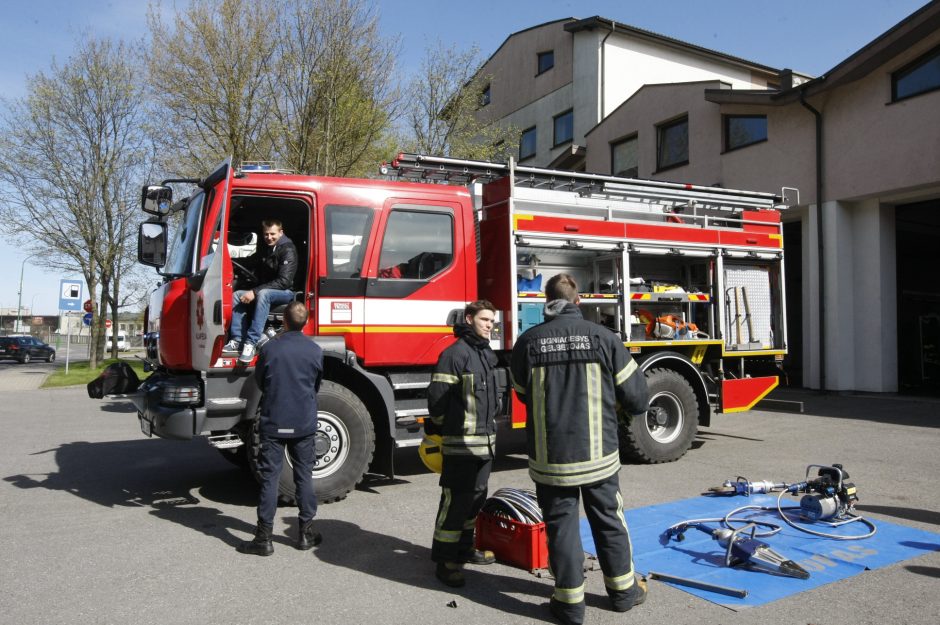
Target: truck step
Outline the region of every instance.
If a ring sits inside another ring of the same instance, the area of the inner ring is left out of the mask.
[[[245,443],[236,434],[230,433],[218,435],[211,435],[207,437],[209,444],[218,449],[229,449],[236,448],[243,445]]]
[[[431,374],[428,372],[413,373],[410,372],[406,373],[394,373],[390,375],[390,380],[394,391],[423,389],[429,386],[431,379]]]

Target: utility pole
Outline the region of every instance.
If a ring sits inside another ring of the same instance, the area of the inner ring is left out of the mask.
[[[36,254],[31,254],[24,258],[21,264],[21,273],[19,282],[18,299],[17,312],[14,333],[19,333],[20,331],[21,310],[23,282],[25,265],[27,260],[38,255]]]

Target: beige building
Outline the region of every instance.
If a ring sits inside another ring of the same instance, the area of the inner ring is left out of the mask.
[[[546,23],[510,35],[479,71],[487,80],[482,96],[482,115],[513,126],[522,132],[519,160],[526,164],[583,170],[586,134],[644,85],[655,83],[673,83],[720,79],[737,89],[763,89],[777,84],[778,70],[599,17],[584,19],[568,18]]]
[[[750,68],[750,82],[713,71],[666,81],[646,78],[644,84],[594,90],[599,74],[591,71],[577,88],[577,79],[557,80],[552,90],[534,90],[526,104],[524,74],[505,119],[520,125],[521,114],[564,107],[562,93],[588,93],[584,98],[598,105],[598,121],[588,129],[576,122],[573,140],[584,163],[565,156],[564,150],[550,144],[552,116],[537,122],[537,149],[531,164],[582,167],[587,171],[776,192],[786,186],[800,189],[800,204],[784,213],[790,356],[785,366],[791,383],[831,390],[899,392],[940,391],[940,278],[936,269],[940,246],[940,2],[933,1],[815,80],[737,60],[739,69]],[[537,50],[559,43],[557,22],[511,36],[486,66],[494,68],[513,64],[500,54],[512,41],[519,67]],[[565,22],[575,59],[565,59],[564,72],[579,72],[577,25],[591,20]],[[668,49],[667,62],[695,54],[674,41],[657,47],[651,56]],[[695,48],[696,55],[713,55],[715,66],[734,65],[733,59]],[[601,42],[607,34],[595,25],[593,39]],[[590,95],[596,92],[621,96],[601,100]],[[560,101],[551,108],[543,102],[554,95]],[[490,105],[496,105],[496,82],[494,78]],[[536,39],[524,45],[513,37]]]

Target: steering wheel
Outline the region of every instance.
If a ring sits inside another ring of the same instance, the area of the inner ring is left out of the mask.
[[[253,282],[257,282],[257,279],[255,275],[252,270],[247,267],[234,259],[230,259],[235,270],[236,275],[251,281]]]

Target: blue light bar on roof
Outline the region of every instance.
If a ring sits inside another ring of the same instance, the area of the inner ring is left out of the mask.
[[[276,169],[275,164],[271,161],[246,161],[241,164],[240,171],[272,171]]]

